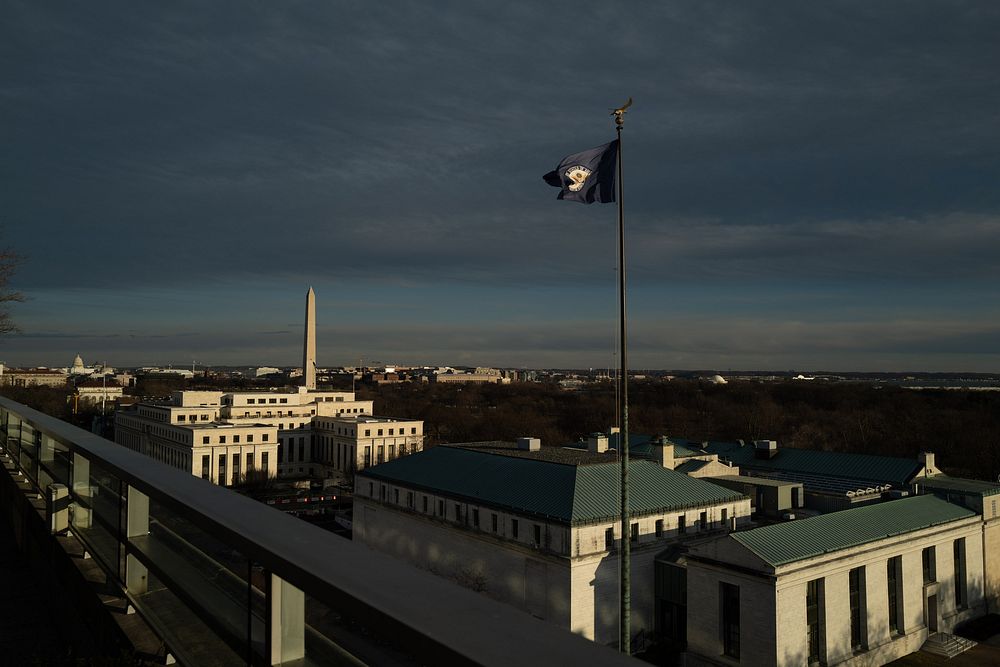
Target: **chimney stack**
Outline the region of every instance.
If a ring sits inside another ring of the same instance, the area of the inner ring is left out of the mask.
[[[654,438],[652,445],[652,452],[655,462],[665,468],[673,470],[675,466],[674,445],[667,436],[661,435]]]
[[[517,441],[517,446],[519,450],[532,451],[539,451],[541,447],[539,438],[527,437],[520,437]]]
[[[602,433],[592,433],[588,438],[588,451],[592,453],[605,453],[608,449],[608,436]]]

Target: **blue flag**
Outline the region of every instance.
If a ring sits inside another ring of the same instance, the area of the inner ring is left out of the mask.
[[[552,186],[561,188],[558,199],[590,204],[595,202],[602,203],[615,203],[615,186],[616,182],[615,171],[619,142],[615,140],[610,143],[562,158],[556,169],[542,176],[545,182]]]

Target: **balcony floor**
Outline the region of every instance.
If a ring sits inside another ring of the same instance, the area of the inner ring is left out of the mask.
[[[47,598],[41,587],[37,586],[35,576],[28,564],[17,551],[12,528],[4,519],[0,518],[0,586],[3,592],[0,596],[0,655],[4,664],[46,664],[68,661],[72,650],[71,645],[61,633],[52,617],[47,611],[47,606],[58,602]]]

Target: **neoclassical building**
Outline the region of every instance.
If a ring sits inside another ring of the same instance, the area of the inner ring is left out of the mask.
[[[654,560],[659,552],[679,541],[724,534],[749,520],[750,500],[741,493],[678,473],[652,461],[635,461],[631,466],[631,521],[628,535],[622,536],[618,506],[620,471],[615,452],[538,447],[538,441],[526,438],[517,443],[498,442],[446,445],[359,471],[355,477],[354,540],[434,572],[596,641],[609,644],[618,642],[618,570],[621,539],[632,541],[632,629],[652,634],[655,625]]]

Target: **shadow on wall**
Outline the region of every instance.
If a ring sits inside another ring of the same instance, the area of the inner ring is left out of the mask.
[[[618,645],[620,608],[619,595],[619,559],[617,555],[609,555],[602,560],[596,569],[595,576],[592,582],[594,601],[594,641],[598,643]]]

